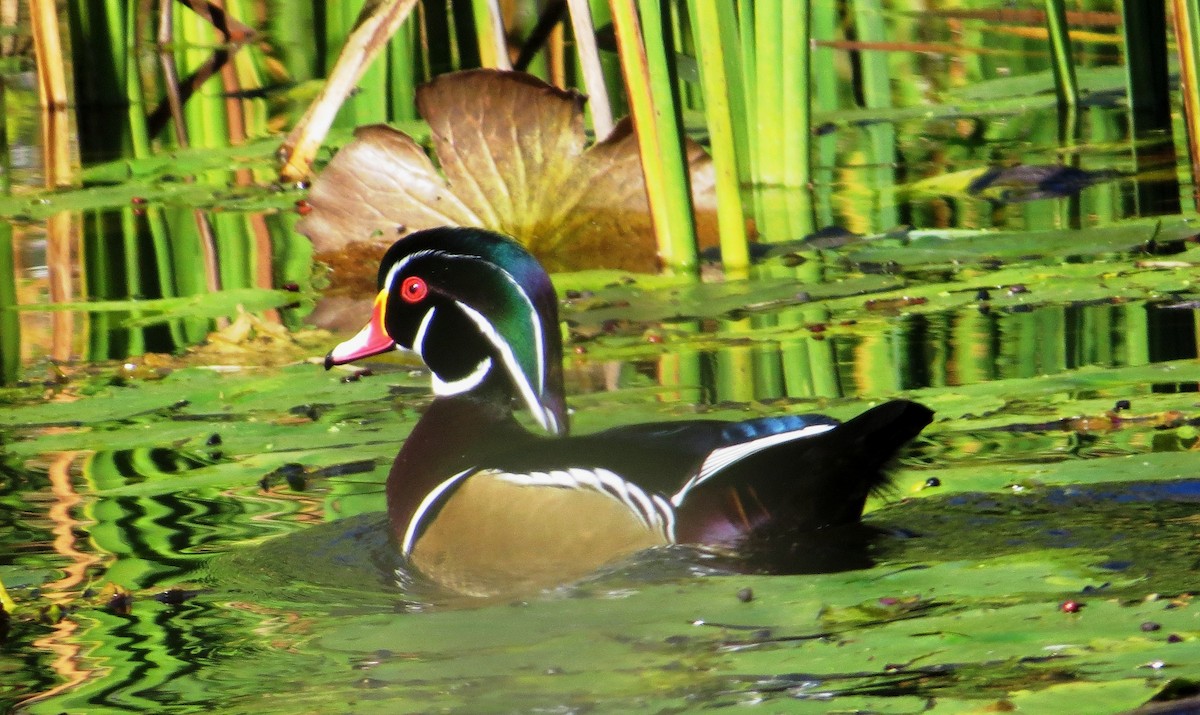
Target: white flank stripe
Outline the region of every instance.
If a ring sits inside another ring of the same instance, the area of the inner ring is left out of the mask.
[[[586,486],[595,490],[607,493],[594,473],[588,470],[577,468],[570,468],[568,471],[571,476],[578,483]],[[615,499],[615,495],[608,494]]]
[[[833,429],[836,425],[820,424],[807,427],[797,430],[775,434],[713,450],[704,461],[697,472],[671,499],[671,503],[677,507],[682,503],[689,491],[731,465],[747,457],[770,447],[792,441],[817,435]]]
[[[658,507],[659,512],[665,519],[665,524],[663,524],[663,532],[664,536],[669,543],[675,543],[675,521],[674,510],[670,503],[659,495],[655,494],[652,498]]]
[[[414,544],[420,523],[425,514],[444,492],[463,478],[474,472],[474,468],[469,468],[444,481],[428,493],[418,507],[407,527],[402,544],[402,552],[406,557],[410,555]]]
[[[645,528],[658,530],[668,542],[675,543],[675,515],[670,503],[660,495],[647,493],[636,485],[625,480],[612,471],[602,468],[591,470],[580,468],[571,468],[567,470],[556,470],[549,472],[511,473],[496,473],[495,478],[521,486],[544,487],[561,487],[577,489],[586,489],[603,494],[629,509]]]
[[[637,507],[635,510],[645,515],[645,521],[649,527],[653,521],[660,529],[663,525],[662,522],[653,503],[643,490],[632,484],[628,484],[628,490],[629,494],[637,503]]]

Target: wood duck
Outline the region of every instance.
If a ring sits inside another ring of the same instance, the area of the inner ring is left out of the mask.
[[[396,349],[416,353],[431,371],[434,399],[396,456],[386,486],[389,519],[396,544],[413,568],[437,584],[461,593],[482,596],[530,591],[575,581],[605,565],[646,548],[687,543],[731,553],[767,540],[858,522],[867,496],[888,484],[882,467],[931,421],[932,411],[914,402],[895,400],[876,407],[843,424],[821,415],[791,415],[736,422],[697,420],[624,426],[585,436],[568,436],[556,295],[549,277],[536,260],[511,238],[474,228],[435,228],[401,238],[385,254],[378,273],[379,290],[369,323],[354,337],[336,346],[325,359],[326,368]],[[514,407],[528,410],[545,435],[531,433],[514,418]]]

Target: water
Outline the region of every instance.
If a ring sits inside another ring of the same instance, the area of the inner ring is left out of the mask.
[[[636,421],[820,411],[846,418],[879,400],[904,394],[937,410],[937,420],[898,461],[893,489],[870,504],[871,537],[847,550],[834,573],[767,577],[683,549],[644,555],[584,582],[516,601],[482,602],[434,593],[408,577],[383,535],[383,482],[390,460],[427,401],[428,377],[413,363],[373,365],[373,376],[323,372],[313,361],[338,340],[301,324],[326,276],[310,273],[308,242],[293,231],[303,191],[275,185],[267,121],[253,127],[246,142],[118,160],[87,143],[83,190],[42,195],[31,84],[5,81],[14,198],[0,199],[1,231],[14,288],[0,303],[43,307],[49,299],[114,301],[69,312],[1,312],[0,579],[17,604],[0,645],[0,705],[28,712],[531,712],[664,712],[757,703],[794,712],[999,709],[1105,711],[1135,707],[1200,664],[1194,592],[1200,320],[1196,306],[1197,231],[1181,151],[1183,133],[1129,139],[1125,108],[1101,65],[1075,141],[1063,143],[1060,113],[1035,93],[984,96],[988,111],[956,114],[949,104],[824,115],[821,180],[813,193],[758,191],[759,231],[786,243],[757,267],[754,281],[693,284],[590,274],[560,276],[572,421],[579,433]],[[1097,174],[1069,190],[1012,175],[977,185],[982,166],[1061,164]],[[808,222],[850,230],[808,242],[801,204],[813,207]],[[1016,66],[1028,53],[1009,50],[980,62]],[[226,97],[201,92],[193,106],[223,108]],[[262,99],[243,99],[244,110],[266,116]],[[362,320],[352,303],[335,328]],[[185,349],[220,328],[206,348]],[[239,303],[261,319],[238,318]]]

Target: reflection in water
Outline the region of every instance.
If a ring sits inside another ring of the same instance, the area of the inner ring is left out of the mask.
[[[774,315],[731,321],[714,321],[701,330],[723,346],[715,350],[682,351],[671,357],[672,370],[694,375],[700,401],[708,404],[855,395],[884,396],[921,388],[966,385],[996,380],[1051,375],[1088,366],[1120,367],[1196,357],[1199,338],[1193,312],[1140,301],[1115,304],[1105,301],[1099,304],[1018,306],[994,309],[986,304],[968,306],[955,310],[904,315],[882,330],[868,325],[832,326],[813,331],[814,324],[804,320],[806,309],[785,309]],[[751,330],[759,332],[752,344],[737,345]],[[678,363],[690,361],[695,366],[685,371]]]

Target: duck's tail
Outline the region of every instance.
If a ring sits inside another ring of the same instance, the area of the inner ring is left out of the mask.
[[[868,495],[886,487],[890,480],[885,469],[898,451],[932,421],[933,412],[921,404],[897,399],[871,409],[846,422],[818,434],[785,441],[745,457],[692,489],[678,509],[680,541],[736,545],[747,541],[812,531],[858,522]]]

